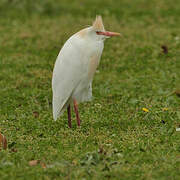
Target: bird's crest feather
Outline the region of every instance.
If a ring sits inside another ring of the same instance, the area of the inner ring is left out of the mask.
[[[96,15],[96,18],[94,22],[93,23],[93,28],[98,31],[104,31],[104,27],[103,23],[102,18],[99,14],[97,17]]]

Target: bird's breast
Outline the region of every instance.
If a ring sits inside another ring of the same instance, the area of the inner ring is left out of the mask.
[[[77,55],[76,62],[81,70],[83,72],[84,72],[83,76],[81,77],[83,80],[85,79],[87,83],[92,80],[93,77],[97,67],[99,64],[100,59],[104,46],[104,45],[103,41],[94,41],[90,39],[81,37],[79,35],[75,35],[72,39],[71,41],[71,45],[73,49],[73,51],[77,52]]]
[[[90,57],[88,68],[88,79],[91,80],[92,80],[92,79],[99,64],[100,56],[96,55],[94,55]]]

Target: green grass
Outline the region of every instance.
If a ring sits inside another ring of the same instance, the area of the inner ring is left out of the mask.
[[[180,0],[170,0],[149,1],[141,0],[98,0],[85,1],[55,0],[34,1],[10,0],[1,0],[0,5],[0,126],[0,130],[8,139],[8,150],[0,150],[0,179],[121,179],[125,180],[138,179],[180,180],[180,133],[175,130],[180,124],[180,98],[172,92],[180,88]],[[99,73],[96,73],[93,84],[93,101],[86,103],[80,104],[80,115],[82,122],[81,128],[77,128],[74,113],[73,117],[73,128],[69,129],[67,125],[67,117],[66,113],[55,123],[52,118],[52,104],[51,80],[54,63],[58,53],[64,42],[74,33],[92,23],[96,14],[102,14],[106,29],[123,33],[123,38],[114,38],[107,40],[99,68]],[[39,160],[47,165],[43,169],[40,164],[33,166],[29,166],[30,160]],[[164,54],[161,48],[162,44],[168,47],[168,53]],[[149,112],[143,112],[141,108],[148,108]]]

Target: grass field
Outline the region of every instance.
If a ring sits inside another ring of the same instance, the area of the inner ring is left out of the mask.
[[[8,150],[0,150],[0,179],[98,179],[149,180],[153,179],[164,180],[180,180],[180,133],[175,130],[180,126],[180,98],[174,92],[180,89],[180,0],[170,0],[149,1],[141,0],[93,0],[89,1],[51,0],[24,1],[20,0],[0,0],[0,130],[8,139]],[[77,128],[74,113],[73,116],[73,128],[69,129],[67,123],[67,116],[66,112],[56,123],[52,118],[52,104],[51,80],[53,67],[58,53],[65,41],[74,33],[92,23],[97,13],[102,15],[106,29],[122,33],[124,38],[113,38],[106,41],[100,65],[93,81],[93,101],[80,104],[80,115],[82,122],[81,128]],[[28,164],[33,160],[38,160],[34,166]],[[150,110],[146,113],[142,108]]]

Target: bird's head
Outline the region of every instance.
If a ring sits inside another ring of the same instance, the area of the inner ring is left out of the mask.
[[[92,37],[94,38],[92,39],[101,40],[105,40],[107,38],[114,36],[121,36],[121,34],[119,33],[114,32],[106,31],[103,24],[102,17],[100,16],[96,16],[96,18],[91,27],[88,28],[88,35]]]

